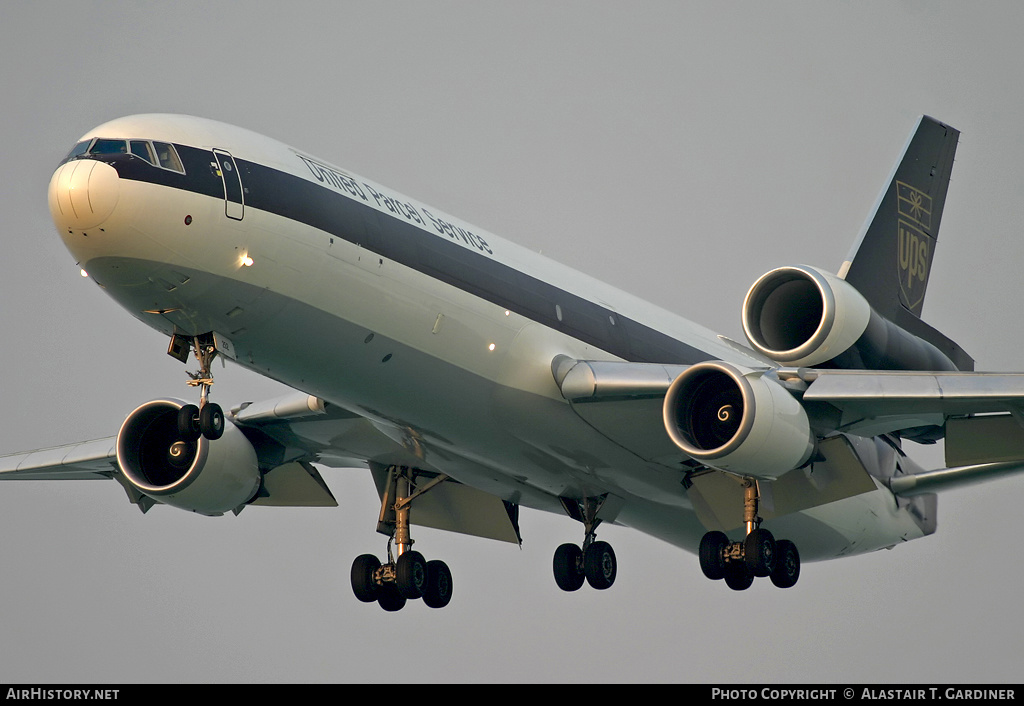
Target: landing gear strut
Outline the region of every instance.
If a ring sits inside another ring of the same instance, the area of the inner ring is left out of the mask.
[[[445,562],[438,560],[427,561],[419,552],[412,550],[409,517],[413,500],[448,478],[443,475],[430,479],[417,488],[415,471],[408,468],[390,467],[388,471],[387,489],[382,499],[381,512],[378,523],[378,531],[390,535],[387,551],[387,562],[383,564],[373,555],[365,554],[356,558],[351,568],[351,582],[354,594],[362,602],[377,602],[383,610],[393,612],[402,609],[408,600],[422,599],[425,605],[432,608],[443,608],[450,602],[452,595],[452,575]]]
[[[586,498],[581,503],[563,498],[562,503],[568,514],[583,522],[585,535],[582,547],[572,544],[563,544],[558,547],[553,557],[553,571],[556,583],[562,590],[569,592],[579,590],[585,581],[596,589],[603,590],[611,587],[617,575],[617,560],[610,544],[603,541],[596,541],[595,529],[602,522],[596,516],[605,498]]]
[[[210,366],[218,353],[212,333],[188,338],[176,333],[173,337],[167,353],[185,363],[190,342],[200,366],[198,372],[187,372],[189,378],[188,385],[200,388],[200,405],[185,405],[179,410],[177,424],[179,434],[183,440],[193,442],[202,436],[210,440],[217,440],[223,435],[225,427],[225,418],[221,406],[208,400],[209,392],[214,382]]]
[[[800,559],[795,545],[787,540],[776,541],[770,531],[759,527],[762,521],[758,514],[759,493],[756,480],[746,479],[744,483],[744,519],[746,526],[746,535],[743,541],[731,542],[724,533],[717,531],[708,532],[702,538],[698,552],[701,569],[707,578],[714,580],[724,579],[727,585],[734,590],[745,590],[751,586],[755,577],[770,577],[773,584],[781,588],[792,587],[798,580],[800,569]]]

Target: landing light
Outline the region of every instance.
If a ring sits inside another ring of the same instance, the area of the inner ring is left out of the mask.
[[[254,260],[249,256],[247,255],[243,257],[241,262],[243,266],[248,267],[252,266],[254,264]]]
[[[490,351],[494,351],[496,347],[497,346],[493,343],[490,343],[488,347],[489,352]]]
[[[80,275],[85,278],[86,278],[89,276],[86,270],[82,269],[80,271]]]

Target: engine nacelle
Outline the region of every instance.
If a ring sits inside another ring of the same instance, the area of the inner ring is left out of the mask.
[[[778,382],[766,377],[763,371],[750,370],[719,361],[711,361],[692,366],[678,376],[669,388],[664,401],[663,416],[667,432],[676,445],[692,458],[713,467],[746,476],[775,478],[801,465],[808,460],[813,449],[813,440],[808,419],[800,402]]]
[[[912,370],[957,370],[956,365],[933,344],[909,332],[875,312],[860,292],[846,281],[819,269],[803,265],[779,268],[766,273],[753,284],[744,301],[742,319],[745,335],[756,350],[781,364],[793,366],[813,366],[829,363],[835,367],[847,369]]]
[[[181,440],[177,430],[177,412],[185,403],[178,400],[165,399],[147,402],[134,410],[123,423],[117,436],[116,449],[119,466],[127,481],[142,493],[165,504],[206,515],[219,515],[243,505],[255,495],[260,485],[260,474],[255,450],[240,430],[226,419],[223,437],[213,442],[203,437],[193,442]]]

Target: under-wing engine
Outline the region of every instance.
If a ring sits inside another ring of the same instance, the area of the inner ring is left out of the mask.
[[[182,440],[178,430],[178,412],[185,403],[178,400],[164,399],[148,402],[138,407],[126,418],[117,435],[116,452],[118,463],[127,482],[144,495],[165,504],[206,515],[219,515],[237,508],[252,499],[259,489],[260,475],[256,452],[248,440],[234,424],[226,422],[223,436],[214,443],[202,436],[194,441]]]
[[[777,381],[766,376],[766,371],[746,369],[719,361],[711,361],[691,366],[676,378],[669,388],[664,401],[663,414],[666,430],[676,445],[692,458],[719,469],[747,476],[774,478],[801,465],[808,460],[813,449],[813,439],[808,418],[800,402]]]
[[[774,269],[757,280],[749,291],[744,302],[742,317],[744,332],[754,348],[774,361],[790,366],[820,366],[847,369],[900,370],[957,370],[957,365],[936,346],[878,314],[859,291],[843,279],[813,267],[801,265]]]

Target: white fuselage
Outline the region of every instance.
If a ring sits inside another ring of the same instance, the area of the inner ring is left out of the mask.
[[[230,343],[229,354],[238,364],[362,415],[403,448],[424,468],[443,471],[455,479],[524,506],[560,512],[558,497],[582,498],[607,494],[616,499],[603,519],[634,527],[694,552],[703,532],[683,487],[683,468],[652,454],[646,459],[603,436],[577,416],[559,392],[550,365],[557,354],[584,360],[644,360],[682,364],[721,359],[747,366],[764,366],[766,361],[705,329],[414,200],[275,141],[235,127],[186,116],[147,115],[124,118],[101,125],[81,138],[160,141],[180,146],[186,175],[133,162],[120,177],[114,166],[92,158],[62,163],[50,183],[50,207],[65,244],[88,274],[135,317],[166,334],[214,332]],[[771,521],[772,531],[796,542],[805,561],[878,549],[922,535],[920,529],[880,483],[877,491]],[[240,175],[241,198],[231,197],[232,184],[230,170]]]

